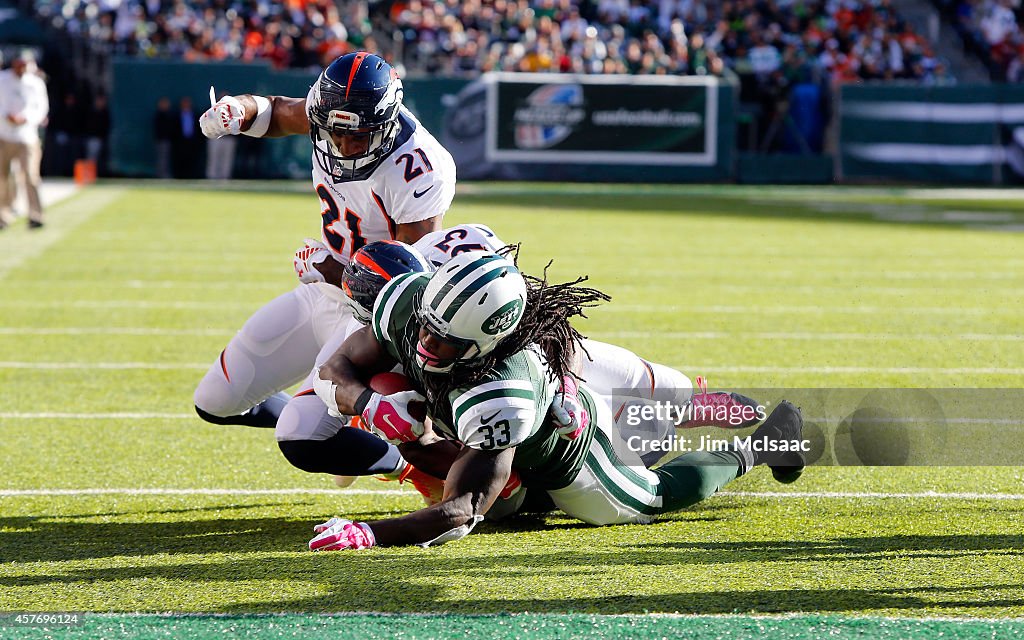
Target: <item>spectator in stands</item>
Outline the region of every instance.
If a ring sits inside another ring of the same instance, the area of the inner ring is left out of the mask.
[[[186,96],[180,99],[178,112],[175,117],[176,126],[172,143],[173,172],[175,178],[183,179],[196,178],[200,176],[200,163],[203,147],[204,138],[199,131],[197,126],[198,116],[193,109],[191,99]]]
[[[83,136],[84,130],[77,95],[72,91],[68,91],[62,97],[61,102],[51,114],[48,127],[50,138],[44,152],[47,173],[51,175],[72,176],[74,162],[82,156]]]
[[[158,102],[153,121],[153,136],[155,144],[156,160],[156,177],[163,179],[169,179],[173,177],[172,168],[173,148],[178,129],[180,125],[175,115],[171,110],[171,103],[168,97],[161,97]]]
[[[92,105],[86,115],[84,128],[85,132],[85,158],[95,163],[98,175],[106,175],[107,144],[111,125],[108,100],[105,94],[99,93],[94,97]]]
[[[0,74],[0,229],[6,227],[10,220],[14,191],[11,181],[12,164],[17,162],[28,201],[29,229],[37,229],[43,226],[43,213],[39,194],[41,151],[39,129],[45,124],[49,109],[49,102],[45,82],[37,73],[34,55],[28,51],[23,51],[12,62],[11,69]]]

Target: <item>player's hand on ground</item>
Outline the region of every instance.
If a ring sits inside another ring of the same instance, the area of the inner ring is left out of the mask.
[[[325,276],[317,269],[317,265],[323,263],[330,255],[329,249],[321,242],[308,238],[304,240],[304,245],[295,252],[293,260],[293,266],[300,281],[305,284],[325,282]]]
[[[309,547],[311,551],[325,551],[349,549],[365,549],[375,546],[375,537],[369,526],[365,523],[334,517],[324,523],[315,526],[314,531],[317,535],[309,541]]]
[[[572,376],[565,376],[560,390],[555,394],[549,409],[551,415],[557,425],[556,430],[562,439],[575,440],[584,432],[589,424],[589,414],[580,401],[578,395],[578,389],[575,380]]]
[[[199,119],[200,128],[206,137],[212,139],[218,139],[227,135],[239,135],[245,112],[240,102],[232,96],[225,96],[204,112]]]
[[[374,392],[362,413],[363,422],[368,425],[373,433],[393,444],[417,441],[424,433],[424,425],[425,411],[422,412],[422,417],[414,417],[409,404],[414,403],[425,403],[425,398],[420,393],[411,390],[385,395]]]

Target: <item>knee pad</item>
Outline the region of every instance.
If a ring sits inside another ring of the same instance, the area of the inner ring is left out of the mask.
[[[253,380],[255,369],[245,352],[233,350],[231,357],[232,364],[230,372],[226,365],[226,357],[227,349],[225,349],[206,373],[194,392],[194,403],[197,409],[211,415],[224,417],[241,414],[255,404],[259,399],[250,399],[245,396]]]
[[[277,440],[282,441],[302,440],[319,441],[327,440],[333,436],[344,426],[341,419],[330,416],[327,412],[326,405],[314,393],[300,392],[287,403],[280,413],[275,433]]]
[[[691,380],[684,374],[672,368],[660,364],[644,361],[649,371],[649,375],[653,375],[654,398],[656,401],[669,402],[676,406],[683,406],[688,402],[694,392]]]

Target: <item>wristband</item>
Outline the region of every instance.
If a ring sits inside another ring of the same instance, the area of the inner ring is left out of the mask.
[[[271,103],[266,97],[255,95],[251,95],[257,106],[257,113],[253,122],[249,129],[245,131],[240,131],[244,135],[259,138],[265,136],[269,129],[272,111]]]
[[[362,392],[353,405],[354,410],[356,415],[361,415],[370,401],[370,400],[375,392],[369,387]]]
[[[362,530],[366,536],[368,540],[370,547],[376,546],[375,536],[368,524],[361,522],[353,523]]]

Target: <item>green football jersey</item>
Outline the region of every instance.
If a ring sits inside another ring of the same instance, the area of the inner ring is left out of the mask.
[[[544,489],[557,489],[569,485],[582,467],[593,433],[592,425],[576,440],[570,441],[560,438],[550,421],[548,409],[556,389],[544,359],[536,349],[525,349],[501,362],[474,386],[450,391],[447,402],[433,403],[438,407],[430,415],[435,431],[444,437],[481,450],[516,448],[513,465],[521,475],[524,485]],[[430,274],[412,273],[400,276],[390,281],[381,292],[374,306],[372,326],[375,337],[400,364],[420,392],[426,393],[429,377],[448,375],[424,371],[416,362],[416,347],[419,328],[414,315],[414,301],[429,279]],[[594,414],[591,398],[581,393],[581,399],[590,414]]]

